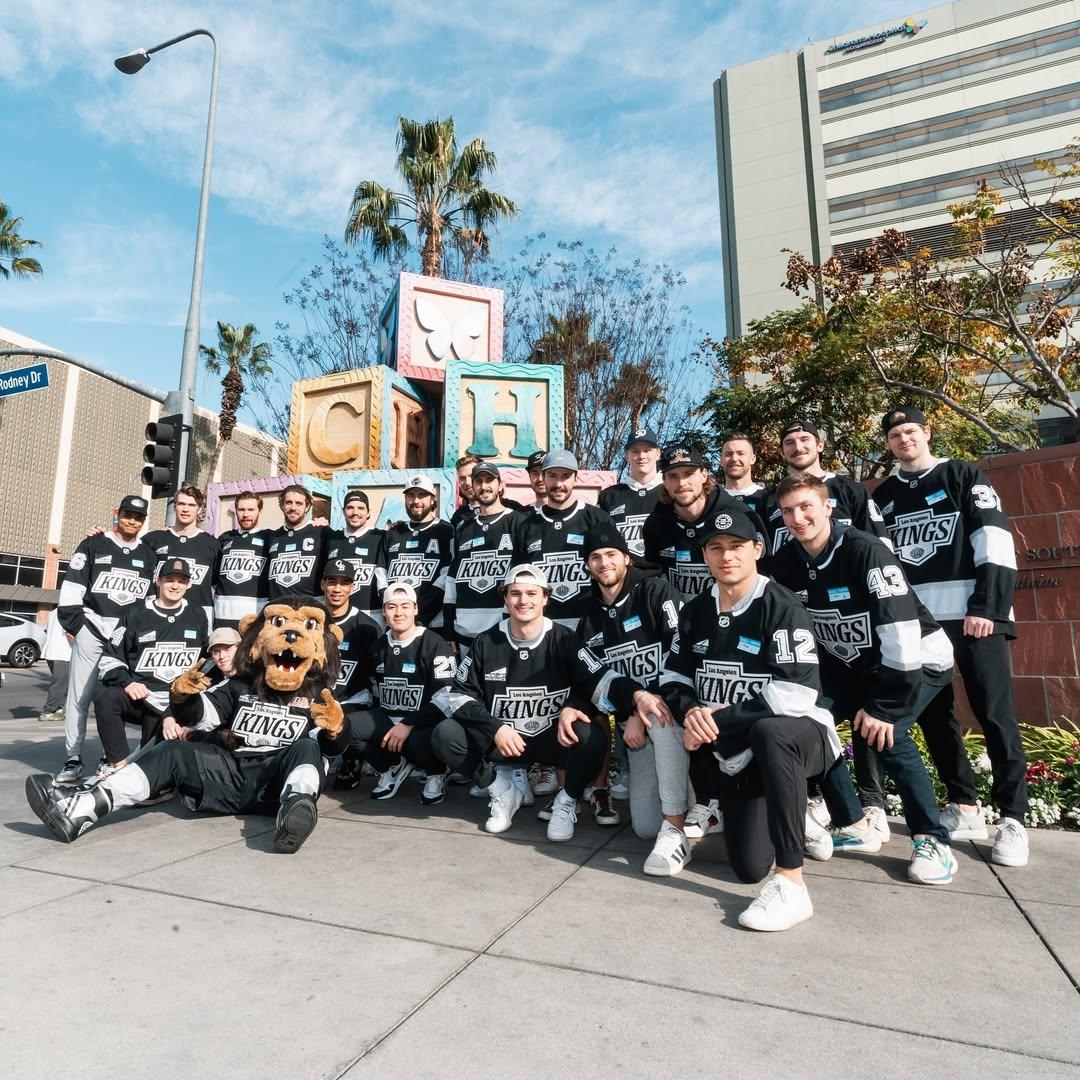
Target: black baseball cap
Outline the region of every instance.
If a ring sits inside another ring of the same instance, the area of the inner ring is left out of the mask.
[[[348,505],[352,501],[360,501],[366,506],[370,506],[368,495],[362,489],[351,489],[346,494],[343,500],[343,507]]]
[[[138,515],[145,517],[148,512],[148,505],[147,500],[140,496],[136,495],[126,495],[122,499],[119,505],[119,513],[126,513]]]
[[[681,445],[674,445],[664,449],[660,458],[659,465],[660,472],[665,472],[672,468],[684,466],[699,468],[707,468],[706,463],[700,453],[694,448]]]
[[[713,536],[724,535],[746,540],[756,540],[760,538],[758,531],[750,517],[744,512],[735,508],[730,508],[713,515],[697,531],[697,541],[703,547]]]
[[[821,432],[814,424],[803,421],[796,421],[783,430],[781,434],[781,443],[788,434],[804,432],[812,435],[819,440],[824,438]]]
[[[355,572],[349,563],[342,559],[334,559],[327,562],[322,573],[322,580],[333,578],[343,578],[351,581],[355,579]]]
[[[541,469],[547,454],[547,450],[538,450],[528,456],[526,470]]]
[[[630,431],[624,449],[629,450],[631,446],[637,443],[645,443],[655,447],[659,447],[659,442],[655,432],[650,427],[640,427]]]
[[[602,525],[589,530],[585,535],[584,543],[582,547],[582,557],[586,559],[596,550],[608,548],[613,548],[626,554],[630,554],[626,540],[619,530],[608,525]]]
[[[181,576],[189,580],[191,579],[191,571],[190,564],[185,560],[181,558],[169,558],[160,565],[157,575],[159,579],[169,575]]]
[[[882,419],[882,431],[887,435],[893,427],[906,423],[914,423],[924,426],[928,423],[925,415],[917,406],[907,405],[901,405],[886,413]]]
[[[471,477],[474,478],[482,474],[488,475],[498,479],[500,475],[499,467],[491,462],[481,461],[474,464],[471,473]]]

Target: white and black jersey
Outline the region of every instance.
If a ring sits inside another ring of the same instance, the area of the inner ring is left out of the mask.
[[[218,538],[204,531],[200,530],[190,535],[179,534],[168,528],[148,532],[143,538],[144,542],[154,550],[157,558],[154,577],[156,583],[160,566],[169,559],[180,558],[188,563],[191,575],[191,583],[185,595],[185,600],[206,610],[208,622],[213,622],[214,610],[214,579],[221,548]],[[156,587],[150,591],[156,596]]]
[[[326,561],[340,559],[348,563],[354,570],[354,589],[349,601],[378,623],[382,624],[381,595],[387,584],[386,563],[386,533],[372,526],[367,526],[357,532],[353,533],[348,530],[333,530],[328,537]]]
[[[382,627],[357,606],[351,606],[343,616],[330,620],[342,631],[343,639],[338,648],[340,660],[341,673],[337,682],[332,689],[333,697],[342,705],[368,705],[372,702],[371,679],[374,663],[371,656],[375,645],[382,633]]]
[[[143,683],[151,693],[145,702],[161,714],[169,707],[169,688],[177,677],[198,663],[204,654],[209,633],[205,610],[184,598],[175,609],[162,608],[152,599],[145,600],[115,630],[105,646],[99,664],[99,675],[104,685],[125,687],[134,682]]]
[[[482,633],[475,640],[468,656],[458,664],[455,686],[439,693],[436,700],[445,715],[490,737],[506,723],[526,739],[546,731],[557,724],[560,710],[567,705],[586,711],[628,715],[634,709],[633,694],[644,687],[605,666],[594,652],[583,644],[578,633],[545,617],[539,635],[531,641],[518,641],[511,636],[509,618]]]
[[[892,546],[882,515],[876,502],[862,485],[844,474],[826,473],[820,477],[828,491],[829,501],[833,509],[833,520],[836,524],[851,526],[876,537],[888,547]],[[769,535],[768,551],[773,554],[792,538],[783,522],[781,509],[773,500],[770,504],[766,524]]]
[[[694,521],[683,521],[675,512],[674,505],[661,500],[644,525],[645,559],[648,563],[660,566],[670,584],[685,598],[690,598],[708,590],[713,580],[705,561],[698,537],[707,521],[722,511],[736,510],[749,516],[764,543],[765,532],[763,523],[750,508],[718,489],[708,495],[703,511]]]
[[[319,696],[313,699],[301,695],[277,694],[268,690],[259,697],[245,679],[234,676],[172,708],[179,721],[201,733],[228,731],[230,738],[218,740],[242,757],[272,754],[306,737],[315,737],[325,757],[342,754],[348,745],[349,727],[347,719],[342,731],[336,737],[318,728],[311,716],[311,706],[324,704]]]
[[[748,739],[754,724],[763,717],[807,717],[821,725],[823,736],[832,752],[829,764],[841,754],[832,716],[822,701],[818,656],[811,618],[798,597],[768,577],[759,573],[752,588],[734,608],[721,612],[717,586],[687,602],[681,612],[678,633],[672,644],[661,682],[663,695],[676,720],[682,723],[689,708],[698,705],[711,709],[720,732],[714,751],[722,772],[732,776],[744,770],[753,758]]]
[[[521,514],[514,528],[514,564],[531,563],[544,571],[552,592],[546,610],[550,618],[573,628],[588,608],[591,582],[582,553],[586,534],[592,529],[611,524],[609,515],[601,508],[578,500],[569,508],[557,510],[546,506],[536,506],[533,511]]]
[[[875,492],[898,557],[919,598],[939,623],[958,621],[969,615],[994,620],[996,631],[1015,637],[1012,606],[1016,575],[1015,543],[998,495],[983,472],[970,462],[947,458],[918,474],[898,473],[886,479]]]
[[[267,547],[267,598],[271,601],[290,595],[320,596],[322,571],[326,560],[326,546],[329,529],[325,526],[307,524],[295,529],[283,526],[273,532]]]
[[[663,577],[646,577],[631,565],[624,581],[623,588],[611,604],[605,603],[597,585],[593,585],[590,605],[580,624],[579,635],[608,667],[636,681],[652,692],[658,691],[667,655],[678,626],[678,617],[682,604],[682,598]]]
[[[66,632],[74,635],[85,625],[102,641],[108,640],[122,618],[145,600],[151,589],[156,562],[155,551],[138,539],[130,544],[123,543],[113,531],[85,538],[71,557],[60,592],[58,610],[58,620]]]
[[[437,518],[416,527],[409,522],[398,523],[386,534],[387,582],[403,581],[413,586],[417,593],[419,613],[418,622],[425,626],[436,628],[444,626],[444,604],[448,569],[455,553],[455,531],[448,522]]]
[[[762,522],[766,522],[772,509],[772,491],[766,485],[755,483],[744,489],[737,489],[723,488],[724,493],[742,503],[756,514]]]
[[[455,509],[450,519],[450,523],[455,532],[459,531],[462,526],[476,519],[478,515],[478,508],[472,504],[464,503]]]
[[[597,504],[608,513],[612,522],[625,539],[631,554],[637,562],[645,557],[643,526],[650,513],[655,509],[663,483],[661,474],[657,473],[644,485],[631,477],[600,492]]]
[[[874,536],[843,526],[834,526],[827,545],[819,555],[812,558],[798,542],[786,545],[770,562],[771,575],[802,599],[812,620],[821,655],[821,675],[824,693],[835,702],[853,702],[877,719],[893,722],[908,719],[923,681],[942,686],[952,676],[952,644],[909,586],[897,558]]]
[[[442,710],[434,701],[437,694],[452,687],[456,676],[456,660],[448,643],[437,632],[418,625],[407,639],[396,640],[389,629],[378,637],[372,650],[375,702],[395,721],[418,727],[433,727],[445,717]]]
[[[220,552],[214,577],[214,612],[216,624],[237,627],[245,615],[258,615],[267,600],[267,556],[272,530],[262,529],[248,531],[237,529],[226,532],[218,537]]]
[[[448,572],[445,597],[446,610],[445,636],[466,646],[481,632],[498,623],[506,612],[500,587],[512,564],[514,541],[514,526],[520,514],[508,508],[496,514],[475,517],[462,523],[457,535],[455,555]]]

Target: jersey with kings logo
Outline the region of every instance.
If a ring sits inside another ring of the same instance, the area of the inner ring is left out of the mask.
[[[901,472],[889,477],[874,491],[898,557],[919,598],[938,622],[959,621],[970,615],[993,620],[997,631],[1015,637],[1012,604],[1016,575],[1016,561],[1013,537],[999,498],[986,476],[972,463],[948,458],[915,475]]]
[[[512,564],[513,554],[513,529],[520,515],[508,508],[496,514],[472,517],[463,521],[458,530],[455,555],[448,572],[445,599],[447,637],[467,645],[481,632],[498,623],[505,612],[500,586]]]
[[[307,524],[295,529],[283,526],[273,532],[267,548],[267,592],[269,601],[289,595],[319,596],[322,571],[326,556],[327,527]]]
[[[395,640],[389,630],[379,636],[373,647],[374,682],[376,702],[396,722],[403,722],[413,726],[432,727],[443,719],[443,712],[433,701],[437,693],[452,686],[456,675],[456,660],[448,643],[435,631],[418,625],[407,639]]]
[[[825,756],[832,763],[842,752],[831,715],[822,700],[818,656],[811,618],[797,597],[769,577],[759,574],[749,592],[732,608],[722,612],[716,585],[685,604],[661,681],[661,691],[676,720],[682,722],[689,708],[700,705],[711,710],[720,733],[712,749],[723,772],[733,776],[749,766],[752,756],[748,738],[755,723],[763,717],[807,717],[818,723],[829,750]]]
[[[586,534],[592,529],[611,524],[611,519],[602,508],[578,500],[568,508],[559,510],[543,505],[521,515],[514,529],[514,564],[531,563],[543,570],[551,587],[551,594],[546,609],[548,617],[570,626],[576,625],[589,606],[591,580],[586,567],[582,552]]]
[[[382,627],[358,607],[350,606],[345,614],[332,620],[342,632],[344,638],[338,646],[341,674],[333,689],[333,695],[340,704],[370,705],[371,699],[372,650],[382,631]]]
[[[266,601],[266,583],[267,551],[273,530],[265,529],[247,531],[236,529],[227,531],[219,537],[220,553],[214,577],[214,610],[216,623],[236,627],[245,615],[257,615]]]
[[[637,560],[644,558],[644,525],[650,513],[655,509],[662,486],[662,476],[658,472],[651,480],[643,484],[638,482],[631,477],[602,491],[598,499],[598,505],[608,513],[612,521],[624,538],[632,556]]]
[[[209,628],[204,609],[188,601],[186,596],[176,608],[162,608],[152,599],[145,600],[117,627],[104,648],[98,669],[103,684],[123,688],[134,682],[143,683],[151,693],[146,702],[163,714],[169,707],[169,687],[178,676],[198,663],[205,651]]]
[[[853,527],[877,537],[888,546],[892,546],[882,515],[875,500],[860,483],[843,474],[825,473],[821,478],[827,489],[835,523]],[[769,537],[768,552],[775,553],[792,538],[782,519],[782,510],[772,501],[766,521]]]
[[[443,608],[446,588],[447,572],[455,552],[455,532],[449,522],[437,518],[416,527],[408,522],[397,523],[386,535],[387,582],[403,581],[413,586],[417,594],[419,612],[418,622],[425,626],[441,627],[444,622]]]
[[[158,560],[154,577],[157,581],[157,570],[167,559],[178,558],[187,561],[191,574],[191,583],[184,599],[207,610],[209,620],[214,613],[214,575],[221,549],[219,538],[201,530],[190,535],[178,534],[171,529],[166,528],[148,533],[143,538],[145,543],[154,549]],[[151,592],[156,595],[156,588]]]
[[[328,539],[326,561],[340,559],[348,563],[355,572],[354,588],[349,601],[381,625],[381,594],[387,583],[385,542],[386,537],[384,532],[371,526],[367,526],[354,534],[346,530],[333,530]]]

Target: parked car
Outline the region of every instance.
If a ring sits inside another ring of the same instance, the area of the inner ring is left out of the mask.
[[[0,612],[0,657],[11,666],[21,668],[29,667],[37,661],[43,649],[45,641],[45,631],[34,622],[19,616]]]

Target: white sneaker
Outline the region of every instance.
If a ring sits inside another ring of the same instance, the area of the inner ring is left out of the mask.
[[[496,771],[496,778],[487,790],[490,799],[489,808],[489,816],[485,824],[485,831],[495,834],[504,832],[510,828],[514,815],[521,806],[523,797],[519,788],[512,782],[510,769],[499,767]]]
[[[831,815],[823,798],[819,797],[808,800],[808,814],[815,822],[823,828],[828,829],[831,824]]]
[[[550,819],[547,826],[547,840],[555,842],[564,842],[573,839],[577,817],[577,802],[562,789],[555,798]]]
[[[428,806],[440,804],[444,799],[447,778],[445,773],[428,775],[425,780],[420,799],[422,805]]]
[[[723,832],[723,814],[719,809],[718,800],[714,799],[707,804],[695,804],[686,816],[684,826],[684,835],[688,838],[698,839],[710,834]]]
[[[371,794],[372,799],[379,800],[386,800],[395,796],[402,784],[412,772],[414,767],[405,758],[401,758],[393,767],[380,774]]]
[[[746,928],[761,931],[784,931],[812,917],[813,908],[806,885],[798,885],[782,875],[772,874],[757,897],[739,916],[737,921]]]
[[[473,784],[470,788],[468,794],[472,798],[490,798],[490,793],[489,788],[481,786],[477,784]]]
[[[804,851],[807,856],[816,861],[826,861],[832,857],[833,851],[833,838],[829,831],[823,827],[813,818],[808,810],[805,817],[805,830]]]
[[[881,837],[873,827],[869,825],[861,829],[858,823],[849,826],[831,829],[831,836],[834,851],[854,851],[872,853],[879,851],[881,847]]]
[[[1014,818],[1004,817],[998,822],[996,834],[991,856],[992,862],[999,865],[1014,867],[1022,867],[1027,865],[1029,856],[1029,844],[1027,832],[1023,824]]]
[[[882,844],[889,842],[891,839],[891,833],[890,828],[885,810],[880,807],[863,807],[864,814],[869,818],[871,826],[880,838]]]
[[[629,799],[629,791],[625,776],[620,774],[617,779],[609,782],[608,790],[610,798],[614,800],[625,801]]]
[[[557,772],[554,766],[542,765],[538,768],[537,781],[531,786],[535,795],[544,796],[555,794],[559,789]]]
[[[645,874],[651,876],[673,876],[681,872],[691,860],[691,850],[684,833],[671,823],[665,820],[662,824],[652,851],[645,861],[643,869]]]
[[[961,810],[958,804],[950,802],[945,806],[940,815],[942,824],[948,831],[952,840],[969,839],[988,839],[988,832],[986,823],[982,816],[981,810],[977,808],[975,813],[967,813]]]
[[[532,806],[535,802],[534,794],[529,782],[527,770],[523,768],[514,768],[512,775],[512,782],[518,787],[522,794],[523,798],[522,806]]]
[[[908,877],[912,882],[928,885],[946,885],[950,883],[958,869],[958,863],[950,847],[940,842],[935,838],[924,834],[916,834],[913,838],[913,853],[908,868]]]

